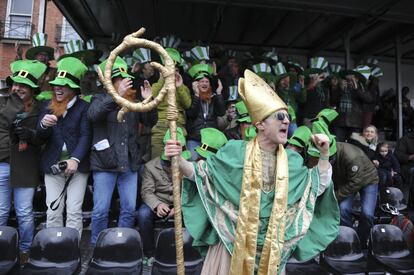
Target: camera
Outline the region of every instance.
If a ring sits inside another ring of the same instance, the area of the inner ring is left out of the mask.
[[[52,175],[56,175],[64,171],[65,169],[66,171],[67,166],[67,162],[65,161],[61,161],[55,164],[50,167]]]

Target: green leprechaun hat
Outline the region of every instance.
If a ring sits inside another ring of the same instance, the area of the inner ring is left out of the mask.
[[[285,69],[289,71],[290,69],[291,68],[295,70],[297,74],[303,74],[304,70],[303,66],[299,63],[299,61],[289,56],[287,62],[284,62]]]
[[[186,140],[184,136],[183,131],[181,127],[178,127],[177,130],[177,139],[182,147],[182,151],[181,156],[185,159],[187,160],[191,158],[191,153],[188,149],[187,151],[186,142]],[[171,137],[170,130],[168,129],[165,135],[163,140],[163,144],[165,145],[167,141],[171,139]],[[160,159],[167,160],[169,159],[165,156],[165,152],[163,152]]]
[[[124,61],[121,57],[117,56],[115,60],[113,65],[111,74],[111,78],[117,77],[119,76],[123,78],[129,78],[134,79],[134,77],[129,74],[128,73],[128,65],[125,60]],[[102,73],[104,73],[107,60],[104,60],[99,66],[100,70],[101,68]]]
[[[10,64],[11,75],[5,79],[9,86],[14,82],[27,85],[35,89],[39,88],[38,84],[38,80],[43,74],[46,71],[47,67],[44,63],[36,60],[18,60]]]
[[[85,74],[88,70],[85,64],[78,59],[74,57],[67,57],[60,60],[57,64],[57,74],[54,80],[49,82],[49,84],[54,85],[63,86],[67,85],[71,88],[76,89],[80,88],[80,81]]]
[[[316,117],[311,120],[311,122],[318,121],[316,120],[321,120],[325,122],[328,126],[333,122],[333,120],[337,118],[339,114],[338,113],[336,110],[328,108],[325,108],[318,113]]]
[[[178,50],[177,50],[173,48],[167,48],[165,49],[168,54],[174,62],[176,66],[180,66],[183,65],[184,61],[184,60]],[[164,64],[164,60],[163,59],[160,55],[161,63]]]
[[[252,121],[247,109],[247,108],[244,102],[242,101],[239,102],[235,104],[235,105],[237,113],[237,122],[243,123],[243,122],[247,123],[251,123]]]
[[[220,131],[214,128],[205,128],[200,130],[201,138],[201,146],[197,146],[195,149],[196,151],[201,157],[206,158],[211,155],[215,154],[221,147],[225,145],[228,141],[225,135]]]
[[[213,69],[211,65],[209,64],[200,64],[202,63],[192,66],[188,72],[192,79],[197,80],[198,80],[204,77],[209,77],[212,75],[213,71]]]
[[[100,50],[95,49],[95,45],[93,40],[91,39],[86,42],[86,48],[85,50],[84,44],[82,40],[71,40],[64,45],[64,52],[65,54],[60,57],[59,60],[66,57],[73,57],[77,58],[82,61],[82,62],[88,66],[91,66],[98,63],[100,58],[103,54],[104,53]]]
[[[373,66],[372,68],[371,66],[371,74],[373,77],[378,78],[382,76],[383,76],[383,72],[381,68],[377,66]]]
[[[296,129],[291,137],[288,141],[288,143],[297,147],[302,148],[307,148],[309,145],[311,139],[312,133],[310,129],[306,126],[301,126]]]
[[[329,152],[329,156],[331,156],[335,154],[337,149],[336,148],[336,137],[330,133],[328,127],[330,126],[323,121],[320,120],[312,122],[312,133],[315,134],[325,134],[328,136],[330,144]],[[316,158],[316,155],[312,155],[315,156]]]
[[[275,49],[273,47],[272,51],[266,52],[262,55],[262,58],[266,60],[267,61],[271,62],[271,64],[274,64],[278,62],[279,58],[277,53]]]
[[[309,68],[304,71],[304,73],[307,77],[308,76],[312,74],[320,74],[325,72],[325,70],[328,66],[328,61],[323,57],[311,57],[309,61]]]
[[[47,37],[48,37],[46,33],[37,33],[32,36],[32,46],[34,47],[29,48],[26,52],[26,59],[30,59],[31,60],[35,59],[36,54],[43,52],[47,53],[49,60],[53,60],[54,58],[54,50],[52,47],[46,46],[47,44]]]

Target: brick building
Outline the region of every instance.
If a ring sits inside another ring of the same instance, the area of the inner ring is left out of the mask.
[[[20,44],[23,50],[23,59],[27,50],[31,45],[31,36],[35,33],[40,32],[44,32],[48,34],[48,46],[55,48],[59,46],[61,51],[64,43],[71,39],[79,37],[52,1],[48,0],[0,0],[0,88],[4,87],[5,83],[4,79],[10,74],[9,65],[16,57],[16,43]],[[54,65],[54,60],[51,64]]]

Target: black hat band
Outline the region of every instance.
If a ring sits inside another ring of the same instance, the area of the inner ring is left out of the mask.
[[[306,146],[305,142],[299,138],[295,136],[294,135],[291,139],[296,141],[305,148]]]
[[[218,150],[209,146],[208,144],[203,143],[200,148],[204,151],[209,151],[215,154],[215,152],[216,154]]]
[[[36,78],[31,74],[27,71],[23,70],[22,70],[15,72],[13,75],[13,77],[19,76],[20,77],[28,79],[34,83],[37,84],[37,78]]]
[[[66,78],[72,80],[76,85],[80,85],[80,80],[78,78],[71,74],[66,71],[58,71],[57,77],[55,78]]]

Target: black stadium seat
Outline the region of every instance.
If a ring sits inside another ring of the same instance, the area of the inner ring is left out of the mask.
[[[79,232],[73,228],[61,227],[53,227],[41,230],[34,237],[30,251],[29,260],[23,269],[22,274],[40,274],[44,275],[65,274],[76,274],[80,267]]]
[[[377,267],[369,262],[361,250],[361,246],[359,238],[354,229],[346,226],[341,226],[337,237],[327,248],[321,255],[321,261],[333,274],[366,274],[368,271],[371,274],[384,274],[384,269],[380,267]]]
[[[86,274],[92,275],[93,274],[142,274],[142,259],[143,255],[141,238],[139,234],[135,229],[127,228],[110,228],[102,231],[100,233],[93,252],[93,256],[90,262]]]
[[[18,257],[19,253],[18,246],[18,233],[16,229],[12,227],[6,226],[0,226],[0,274],[9,274],[13,272],[18,266]]]
[[[371,230],[369,241],[369,247],[371,255],[380,263],[386,267],[391,274],[414,274],[414,255],[407,249],[407,245],[403,238],[402,231],[396,226],[389,224],[380,224],[374,226]]]
[[[177,274],[176,257],[175,234],[174,228],[171,228],[162,230],[158,236],[156,243],[156,247],[154,261],[152,269],[152,275],[173,275]],[[199,253],[192,246],[192,239],[186,229],[183,229],[183,241],[184,257],[185,275],[196,275],[201,273],[203,261]]]

